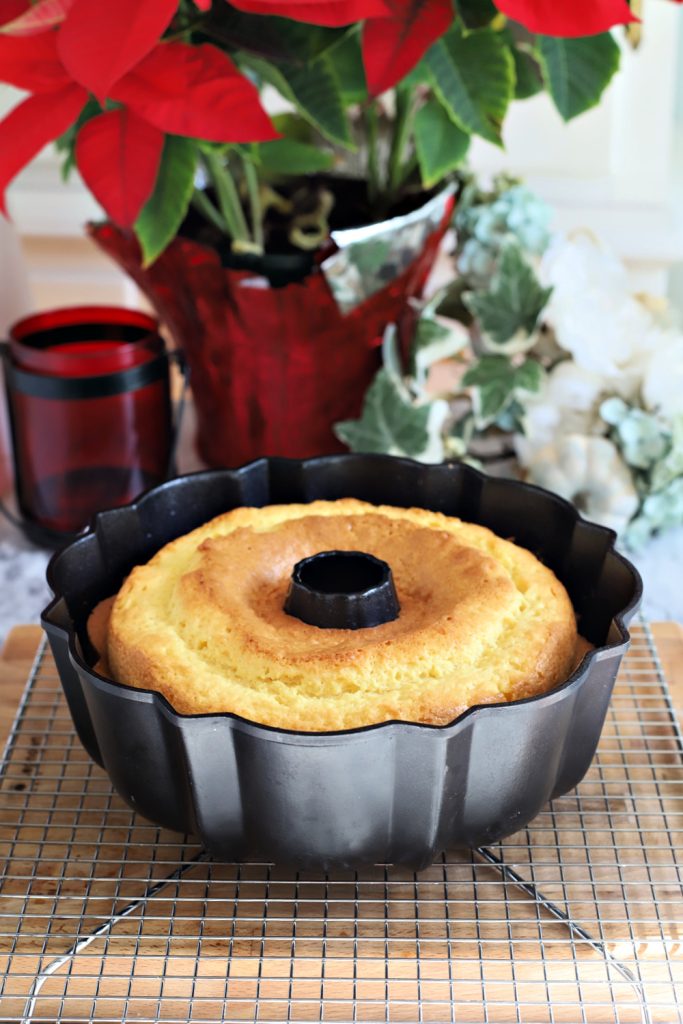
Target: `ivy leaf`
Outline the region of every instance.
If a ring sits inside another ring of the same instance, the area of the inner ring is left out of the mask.
[[[365,397],[362,413],[360,419],[340,422],[335,425],[335,435],[353,451],[362,452],[385,453],[418,457],[426,451],[430,440],[428,427],[430,416],[430,404],[417,406],[406,400],[390,375],[385,369],[380,369]]]
[[[452,120],[466,132],[478,134],[497,145],[501,145],[501,127],[509,103],[513,97],[515,80],[514,63],[511,53],[500,33],[487,29],[472,32],[465,35],[457,23],[452,29],[433,44],[424,58],[430,73],[436,95],[443,104]]]
[[[508,433],[522,433],[524,429],[524,406],[518,399],[514,398],[498,416],[495,422],[496,426]]]
[[[533,271],[524,259],[519,248],[511,245],[504,248],[488,292],[484,293],[467,292],[463,297],[466,306],[478,320],[483,333],[493,343],[501,346],[519,332],[529,335],[534,331],[539,316],[549,300],[552,288],[545,288],[540,285]]]
[[[353,142],[345,111],[341,88],[334,66],[334,51],[302,64],[282,63],[278,66],[260,57],[244,54],[238,55],[237,60],[241,66],[252,70],[259,78],[273,86],[286,99],[293,103],[302,115],[329,140],[353,149]]]
[[[524,361],[520,366],[515,369],[513,377],[513,384],[516,392],[522,391],[532,393],[537,393],[540,388],[543,379],[544,373],[542,366],[535,359],[529,358]]]
[[[439,360],[449,358],[459,353],[467,344],[468,336],[464,328],[455,325],[451,328],[434,318],[423,315],[418,322],[413,339],[410,362],[410,372],[419,388],[424,387],[430,367]]]
[[[405,401],[410,402],[410,395],[404,380],[402,361],[398,341],[398,331],[396,325],[392,323],[385,328],[382,344],[382,364],[387,374]]]
[[[451,119],[441,103],[431,98],[427,103],[418,110],[414,122],[414,138],[422,182],[426,188],[430,188],[461,164],[469,148],[470,136],[459,128]]]
[[[193,192],[197,158],[197,147],[191,140],[175,136],[166,136],[161,162],[153,193],[141,211],[134,225],[135,233],[141,245],[144,266],[150,265],[170,243],[175,236],[186,214]]]
[[[567,121],[596,105],[619,66],[620,56],[619,48],[609,32],[603,34],[580,38],[558,38],[547,36],[537,36],[537,50],[546,87],[563,119]]]
[[[310,174],[327,170],[331,167],[334,161],[333,154],[313,145],[288,138],[283,138],[252,146],[253,159],[267,174],[284,175],[297,175]]]
[[[506,410],[512,406],[519,392],[534,392],[539,389],[543,378],[543,369],[536,360],[528,359],[516,368],[509,359],[500,355],[491,355],[482,357],[466,371],[462,379],[463,386],[474,388],[472,398],[477,426],[481,429],[491,424],[504,414]]]

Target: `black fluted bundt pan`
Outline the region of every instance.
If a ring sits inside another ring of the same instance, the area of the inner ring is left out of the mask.
[[[128,506],[98,514],[91,530],[52,558],[47,575],[55,597],[42,616],[77,732],[87,751],[108,773],[119,795],[156,824],[197,835],[216,858],[235,860],[257,859],[322,869],[391,862],[420,868],[448,847],[488,844],[525,826],[549,800],[571,789],[582,779],[594,756],[617,671],[630,640],[627,628],[641,597],[641,581],[634,567],[614,550],[614,532],[583,520],[569,503],[537,487],[486,476],[463,464],[430,466],[387,456],[338,455],[307,460],[262,459],[238,469],[201,472],[164,483]],[[397,721],[335,733],[301,733],[260,725],[227,713],[189,716],[177,713],[161,695],[116,684],[96,674],[86,632],[87,615],[100,600],[116,592],[133,565],[144,562],[169,541],[236,506],[332,499],[349,496],[379,504],[423,507],[482,524],[532,550],[564,583],[576,608],[581,633],[596,646],[567,681],[549,693],[516,702],[471,708],[449,725],[437,727]]]

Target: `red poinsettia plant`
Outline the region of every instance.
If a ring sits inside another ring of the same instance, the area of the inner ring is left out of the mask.
[[[0,203],[4,211],[4,188],[44,145],[55,140],[114,223],[137,234],[147,262],[154,260],[178,231],[190,208],[237,250],[263,252],[273,220],[286,219],[289,241],[307,248],[317,244],[332,199],[320,176],[351,167],[367,184],[367,217],[383,216],[405,193],[438,185],[463,162],[473,133],[500,144],[502,124],[509,104],[546,88],[566,120],[596,103],[618,65],[619,50],[608,30],[634,20],[626,0],[239,0],[33,0],[0,0],[0,80],[27,92],[0,125]]]

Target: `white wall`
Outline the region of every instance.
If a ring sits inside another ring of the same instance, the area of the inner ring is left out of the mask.
[[[505,152],[479,139],[472,150],[472,165],[479,171],[507,170],[526,178],[529,184],[556,208],[556,223],[560,228],[589,227],[610,242],[630,264],[639,285],[659,292],[666,291],[669,268],[683,259],[683,199],[675,156],[682,127],[677,94],[683,83],[683,11],[679,5],[663,0],[644,0],[642,41],[636,52],[624,43],[620,29],[614,34],[622,43],[622,66],[600,105],[565,126],[545,94],[516,105],[505,122]]]

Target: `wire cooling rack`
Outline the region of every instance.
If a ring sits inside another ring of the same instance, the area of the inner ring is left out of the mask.
[[[625,1022],[679,1024],[683,1019],[683,745],[650,630],[640,626],[622,670],[594,766],[577,790],[550,804],[528,828],[497,845],[473,851],[453,851],[418,875],[391,867],[331,876],[286,872],[266,864],[211,863],[193,839],[158,829],[132,813],[114,793],[105,774],[90,761],[76,739],[50,655],[40,650],[8,746],[0,782],[0,856],[6,858],[0,912],[0,1020],[15,1024],[105,1022],[266,1022],[285,1021],[582,1024]]]

